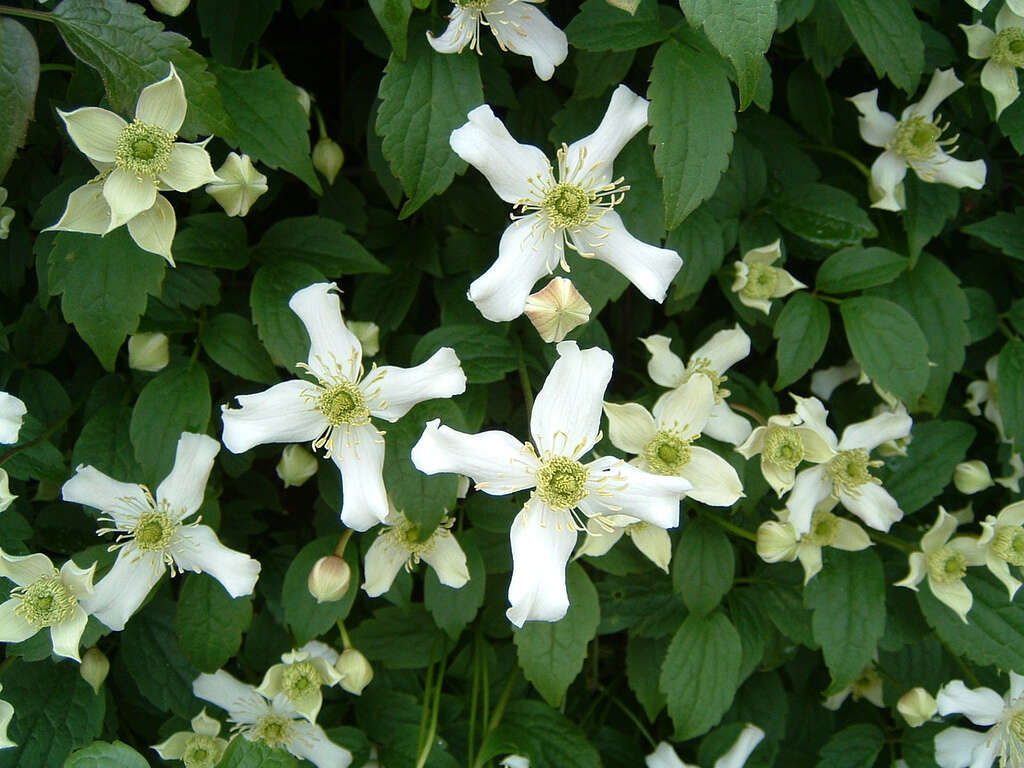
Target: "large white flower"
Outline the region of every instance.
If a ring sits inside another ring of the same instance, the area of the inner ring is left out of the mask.
[[[763,739],[765,735],[764,731],[755,725],[747,723],[731,747],[715,761],[714,768],[742,768],[751,754]],[[646,768],[700,768],[683,762],[668,743],[660,742],[654,752],[646,756],[645,761]]]
[[[178,440],[174,467],[157,488],[155,496],[143,485],[117,481],[90,466],[79,465],[75,474],[61,489],[64,501],[81,504],[103,511],[100,521],[110,524],[97,533],[117,533],[116,542],[110,547],[119,551],[112,569],[95,586],[94,593],[82,601],[83,608],[112,629],[121,630],[170,566],[172,575],[178,571],[206,572],[218,581],[232,597],[251,594],[260,571],[260,564],[245,554],[225,547],[211,528],[198,522],[183,522],[197,512],[203,501],[207,481],[220,445],[208,436],[185,432]]]
[[[526,620],[558,621],[565,615],[569,604],[565,582],[565,567],[585,519],[623,513],[665,529],[678,525],[680,499],[691,486],[684,478],[653,475],[618,459],[606,456],[584,464],[579,460],[599,441],[602,395],[611,377],[613,361],[610,353],[596,348],[580,351],[575,342],[565,341],[556,346],[559,356],[535,400],[530,427],[533,443],[525,443],[507,433],[496,430],[470,435],[440,425],[439,420],[430,421],[411,454],[416,467],[427,474],[458,473],[474,479],[477,489],[493,495],[504,495],[527,489],[535,489],[513,523],[510,533],[513,561],[507,617],[520,628]]]
[[[799,535],[809,532],[813,514],[818,505],[831,496],[871,527],[883,531],[888,531],[892,524],[902,518],[903,514],[896,501],[881,485],[881,481],[871,475],[870,467],[881,466],[883,462],[869,460],[870,452],[885,442],[906,437],[910,432],[913,422],[901,404],[894,411],[886,412],[860,423],[849,425],[844,431],[841,439],[837,441],[834,432],[825,425],[823,418],[827,413],[822,408],[819,417],[807,422],[837,453],[831,459],[814,467],[806,469],[798,474],[786,503],[790,521]]]
[[[989,768],[998,757],[1001,767],[1014,768],[1024,764],[1024,677],[1011,670],[1009,691],[1003,696],[988,688],[968,689],[961,680],[953,680],[941,688],[936,698],[939,714],[945,716],[960,712],[976,725],[990,727],[986,733],[959,727],[946,728],[935,736],[935,760],[941,768]]]
[[[454,350],[444,346],[423,364],[407,369],[394,366],[374,367],[363,375],[361,343],[343,321],[335,283],[316,283],[294,293],[288,304],[304,324],[311,341],[307,362],[297,364],[317,379],[317,384],[301,379],[282,382],[261,393],[237,396],[241,408],[222,407],[224,445],[236,454],[266,443],[312,442],[315,449],[324,447],[341,471],[343,486],[342,523],[361,532],[387,519],[388,503],[382,475],[385,447],[383,435],[371,421],[371,416],[395,423],[417,403],[434,398],[447,398],[465,392],[466,379]]]
[[[627,277],[647,298],[663,302],[670,282],[683,263],[676,252],[643,243],[629,234],[615,208],[628,188],[622,185],[623,179],[613,179],[612,164],[624,145],[647,124],[648,102],[621,84],[613,93],[607,112],[594,133],[558,150],[558,180],[543,152],[535,146],[518,144],[487,104],[470,111],[467,123],[451,133],[451,149],[485,176],[497,194],[520,211],[501,237],[497,262],[470,285],[468,295],[486,319],[494,321],[512,320],[522,314],[533,285],[544,275],[552,272],[560,262],[566,271],[564,247],[576,250],[583,256],[604,261]]]
[[[330,741],[321,727],[303,718],[290,703],[286,695],[280,692],[270,701],[251,686],[241,682],[222,669],[213,674],[200,674],[192,684],[194,695],[225,710],[235,725],[234,729],[249,741],[261,741],[272,747],[282,748],[298,758],[308,760],[319,768],[346,768],[352,763],[352,755],[348,750]]]
[[[428,43],[439,53],[459,53],[467,46],[480,53],[480,26],[485,25],[490,27],[501,49],[531,58],[537,76],[542,80],[550,80],[555,68],[565,60],[568,54],[568,45],[565,33],[544,16],[534,5],[543,0],[455,0],[445,32],[438,38],[427,32]]]
[[[923,181],[947,184],[959,188],[982,189],[986,178],[986,166],[983,160],[967,162],[954,159],[942,148],[956,143],[956,137],[944,140],[940,138],[946,127],[934,113],[941,102],[963,85],[952,69],[936,70],[922,100],[910,105],[902,112],[899,122],[889,113],[879,110],[877,105],[878,89],[861,93],[849,99],[861,113],[858,123],[863,140],[873,146],[885,149],[871,167],[871,180],[874,193],[879,198],[872,202],[872,207],[895,211],[903,210],[902,195],[902,181],[909,165]]]
[[[717,332],[703,345],[693,352],[686,364],[670,349],[670,339],[662,335],[654,335],[640,339],[651,355],[648,365],[648,374],[654,382],[664,387],[675,389],[697,374],[706,377],[714,387],[715,402],[703,432],[712,438],[738,445],[744,442],[751,433],[751,427],[748,421],[731,410],[725,399],[731,394],[722,385],[726,380],[725,371],[750,353],[750,338],[737,324],[734,328]]]
[[[1014,102],[1020,94],[1016,70],[1024,65],[1024,6],[1022,1],[1019,15],[1008,2],[999,12],[995,20],[995,31],[991,30],[981,24],[959,25],[967,37],[969,55],[973,58],[987,60],[980,74],[981,85],[992,94],[995,101],[997,120],[1005,108]]]

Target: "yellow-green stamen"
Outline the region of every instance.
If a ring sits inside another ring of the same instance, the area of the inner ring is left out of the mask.
[[[117,167],[134,175],[139,178],[151,178],[167,170],[169,165],[175,139],[174,135],[156,126],[139,122],[133,122],[125,127],[117,138],[115,148],[115,162]]]
[[[57,576],[43,576],[24,587],[18,587],[11,591],[11,597],[21,601],[13,610],[38,628],[47,627],[59,624],[70,618],[79,602]]]
[[[536,494],[554,510],[572,509],[589,494],[585,486],[588,476],[586,468],[578,462],[563,456],[553,456],[543,463],[537,474]]]

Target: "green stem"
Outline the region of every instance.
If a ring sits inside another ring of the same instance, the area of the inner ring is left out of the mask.
[[[424,698],[421,717],[418,734],[417,749],[417,755],[421,754],[424,748],[424,737],[429,717],[434,680],[434,673],[436,664],[432,663],[428,667],[427,673],[424,686]]]
[[[41,434],[36,438],[24,444],[13,447],[8,450],[0,456],[0,467],[15,455],[44,441],[47,439],[70,419],[74,414],[85,402],[85,397],[72,404],[71,408],[59,419],[51,425]]]
[[[636,715],[613,694],[609,694],[609,700],[617,706],[633,723],[647,740],[652,748],[657,748],[657,743],[648,730]]]
[[[317,105],[313,103],[312,108],[318,124],[320,138],[323,139],[327,137],[327,132],[321,111]]]
[[[758,412],[751,408],[734,402],[730,402],[729,405],[732,409],[748,415],[755,419],[760,426],[767,426],[767,422]]]
[[[523,355],[521,343],[517,343],[517,364],[520,381],[527,413],[528,420],[533,408],[534,399],[530,380]]]
[[[803,148],[835,155],[846,160],[863,174],[866,178],[870,179],[871,175],[868,167],[855,157],[848,153],[840,149],[821,145],[814,145],[804,144]]]
[[[1014,340],[1018,338],[1017,334],[1013,332],[1013,331],[1005,321],[1001,317],[998,321],[998,327],[1001,332],[1010,340]]]
[[[50,71],[60,71],[72,73],[75,72],[75,67],[66,64],[50,63],[45,64],[41,64],[39,68],[39,73],[44,73]]]
[[[442,646],[442,656],[436,682],[430,724],[422,750],[417,761],[416,768],[424,768],[436,736],[442,692],[442,687],[446,670],[447,655],[446,642]]]
[[[472,768],[482,768],[486,761],[483,749],[485,745],[487,736],[496,729],[500,722],[505,708],[510,698],[514,684],[517,678],[518,667],[511,673],[493,713],[491,713],[487,727],[483,735],[481,747],[473,764]]]
[[[344,558],[344,553],[348,542],[352,536],[353,530],[349,529],[340,537],[339,542],[334,551],[334,555],[340,558]]]
[[[480,647],[480,630],[478,626],[474,634],[473,649],[473,673],[469,717],[467,748],[467,764],[472,758],[474,747],[474,741],[476,725],[477,707],[479,698],[480,672],[480,660],[481,656]]]
[[[18,8],[7,6],[0,6],[0,15],[6,15],[34,19],[53,23],[53,18],[51,13]]]
[[[344,649],[348,649],[353,647],[350,639],[345,627],[342,619],[338,619],[336,623],[340,633]]]
[[[715,522],[726,530],[736,535],[756,543],[757,539],[756,534],[749,531],[728,521],[714,513],[701,509],[698,514]]]
[[[945,641],[939,636],[939,642],[947,653],[953,657],[959,667],[960,667],[972,688],[982,687],[977,675],[974,672],[958,654],[954,653]]]
[[[912,552],[917,551],[917,547],[912,544],[892,535],[872,530],[868,530],[868,535],[874,540],[905,552]]]
[[[810,295],[814,298],[827,302],[837,304],[842,304],[842,299],[824,294],[819,293],[815,292],[811,292]]]

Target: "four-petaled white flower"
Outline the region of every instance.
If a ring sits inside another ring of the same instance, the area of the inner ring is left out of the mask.
[[[193,692],[196,697],[212,703],[224,710],[236,725],[232,728],[249,741],[261,741],[269,746],[282,748],[298,758],[307,760],[320,768],[346,768],[352,763],[352,755],[348,750],[330,741],[321,727],[302,718],[282,691],[270,701],[251,686],[243,683],[222,669],[213,674],[200,674],[192,683]]]
[[[311,640],[300,649],[287,652],[281,656],[282,663],[271,666],[266,673],[257,691],[269,700],[273,700],[278,694],[283,694],[292,708],[309,722],[315,722],[323,701],[321,685],[334,686],[343,678],[334,665],[338,662],[338,653],[323,643]]]
[[[164,760],[181,760],[187,768],[214,768],[220,760],[229,742],[219,737],[221,723],[205,713],[204,708],[198,715],[191,719],[192,730],[176,732],[163,742],[152,747]]]
[[[752,429],[748,421],[731,410],[726,400],[730,392],[721,385],[728,379],[724,374],[726,370],[750,353],[750,337],[737,325],[733,328],[717,332],[703,345],[693,352],[686,364],[670,349],[670,339],[662,335],[654,335],[640,339],[651,355],[647,368],[650,378],[661,386],[675,389],[698,374],[707,378],[714,387],[715,402],[703,432],[712,438],[738,445],[744,442],[750,434]]]
[[[613,179],[612,164],[624,145],[647,124],[648,102],[621,84],[614,92],[604,118],[594,133],[558,150],[558,180],[543,152],[535,146],[519,144],[486,104],[469,112],[467,123],[451,133],[451,149],[485,176],[497,195],[519,210],[501,237],[497,262],[470,285],[468,296],[487,320],[508,321],[521,315],[534,283],[561,263],[566,272],[565,247],[578,251],[581,255],[606,262],[630,280],[647,298],[663,302],[670,282],[683,263],[676,252],[643,243],[629,234],[614,207],[620,203],[628,187],[622,186],[623,179]]]
[[[764,731],[755,725],[748,723],[744,727],[731,747],[715,761],[714,768],[742,768],[751,754],[765,737]],[[645,761],[646,768],[700,768],[683,762],[668,743],[660,742],[654,752],[646,756]]]
[[[959,537],[952,543],[978,550],[970,558],[971,564],[981,562],[1006,586],[1011,602],[1022,583],[1011,574],[1009,566],[1024,567],[1024,501],[1011,504],[1003,508],[996,516],[988,515],[980,524],[983,532],[979,538]]]
[[[155,496],[143,485],[117,481],[90,466],[79,465],[75,474],[62,488],[62,499],[101,510],[105,515],[99,520],[110,525],[97,533],[117,533],[116,542],[109,548],[119,550],[112,569],[95,585],[94,593],[82,601],[85,610],[114,630],[121,630],[169,567],[173,576],[177,571],[206,572],[219,582],[232,597],[251,594],[260,571],[260,564],[245,554],[228,548],[221,543],[213,529],[198,522],[185,523],[201,506],[210,472],[221,445],[208,436],[185,432],[178,440],[174,467],[157,488]]]
[[[996,426],[1001,441],[1009,442],[1006,435],[1000,407],[1000,397],[998,383],[998,355],[994,355],[987,360],[985,366],[986,381],[976,380],[969,383],[966,388],[968,399],[963,405],[973,416],[982,416],[982,411],[979,406],[984,405],[984,416],[991,423]]]
[[[216,199],[229,217],[246,216],[254,202],[268,190],[267,177],[255,169],[249,156],[244,154],[240,156],[234,152],[230,152],[222,165],[216,172],[219,180],[205,186],[205,192]]]
[[[947,184],[959,188],[982,189],[986,178],[986,166],[983,160],[968,162],[957,160],[945,152],[943,147],[955,144],[957,136],[944,140],[940,138],[947,126],[939,124],[939,117],[933,114],[941,102],[963,85],[952,69],[936,71],[921,101],[910,105],[902,112],[899,122],[889,113],[879,110],[877,103],[878,89],[868,91],[849,98],[862,115],[858,120],[861,136],[867,144],[885,149],[872,165],[871,174],[874,201],[872,207],[893,211],[903,210],[902,181],[909,165],[923,181]]]
[[[667,529],[678,525],[680,499],[691,486],[684,478],[653,475],[614,457],[605,457],[583,464],[580,459],[599,441],[602,395],[610,380],[613,362],[611,355],[598,347],[581,351],[573,341],[563,341],[557,347],[559,356],[534,402],[530,426],[533,443],[525,443],[502,430],[469,435],[431,421],[412,451],[412,463],[425,474],[458,473],[474,479],[477,489],[493,495],[504,495],[527,489],[535,489],[513,522],[510,533],[513,562],[507,617],[520,628],[526,620],[558,621],[569,607],[564,569],[585,519],[621,513]]]
[[[997,120],[1005,108],[1014,102],[1020,94],[1017,73],[1018,68],[1024,67],[1024,7],[1019,15],[1009,4],[1005,4],[995,19],[995,31],[990,30],[982,24],[959,25],[967,37],[969,54],[972,58],[987,60],[980,74],[981,84],[995,99]]]
[[[961,680],[953,680],[941,688],[936,698],[939,714],[945,716],[960,712],[976,725],[989,727],[986,733],[954,726],[945,729],[934,736],[935,760],[941,768],[989,768],[998,757],[1001,768],[1016,768],[1024,763],[1024,677],[1010,670],[1010,685],[1005,697],[986,687],[968,689]]]
[[[783,297],[799,289],[808,287],[796,279],[786,270],[772,265],[781,258],[781,242],[778,238],[773,243],[748,251],[741,261],[734,261],[735,277],[731,290],[736,293],[740,302],[746,306],[757,309],[768,315],[771,308],[771,299]]]
[[[0,575],[13,581],[17,587],[10,592],[10,598],[0,605],[0,642],[15,643],[28,639],[44,628],[49,629],[54,654],[81,662],[79,647],[80,639],[88,621],[88,611],[81,605],[92,594],[95,563],[87,569],[78,568],[70,559],[57,571],[48,557],[40,553],[14,557],[0,550]]]
[[[419,402],[436,398],[448,398],[465,392],[466,379],[454,350],[444,346],[423,364],[407,369],[394,366],[375,366],[363,376],[361,343],[343,321],[335,283],[316,283],[294,293],[288,304],[304,324],[311,341],[307,363],[297,364],[315,377],[318,383],[297,379],[280,383],[261,393],[237,396],[241,408],[222,407],[224,445],[235,454],[265,443],[313,442],[314,448],[324,448],[341,471],[343,486],[342,523],[361,532],[387,519],[388,503],[382,475],[385,450],[384,437],[371,421],[372,416],[394,423]]]

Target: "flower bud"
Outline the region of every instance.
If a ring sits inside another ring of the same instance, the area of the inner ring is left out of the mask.
[[[897,709],[911,727],[916,728],[929,721],[937,712],[937,702],[928,691],[921,687],[915,687],[904,694],[897,703]]]
[[[315,167],[327,180],[329,184],[333,183],[344,162],[344,154],[341,147],[331,139],[325,136],[320,139],[315,146],[312,155],[312,161]]]
[[[308,118],[310,116],[311,106],[311,97],[308,91],[300,86],[296,86],[297,94],[297,99]]]
[[[141,333],[129,337],[128,343],[129,367],[135,370],[154,372],[162,370],[169,363],[168,337],[162,333]]]
[[[10,492],[9,485],[9,477],[6,470],[0,468],[0,512],[6,510],[13,502],[18,497]]]
[[[351,577],[351,570],[348,564],[341,558],[335,555],[328,555],[317,560],[309,574],[307,583],[310,594],[320,603],[336,601],[341,599],[348,590]]]
[[[94,645],[83,654],[80,666],[80,673],[82,677],[93,689],[97,695],[109,672],[110,664],[108,658]]]
[[[151,0],[152,7],[158,12],[167,16],[176,17],[185,11],[190,4],[190,0]]]
[[[379,352],[379,326],[373,322],[367,321],[346,321],[347,326],[357,338],[362,346],[363,357],[371,357],[375,355]]]
[[[994,485],[989,470],[984,462],[977,460],[972,460],[957,464],[954,471],[953,479],[955,487],[959,492],[968,495],[980,492]]]
[[[635,15],[635,13],[640,4],[640,0],[606,0],[608,4],[625,11],[631,15]]]
[[[276,473],[283,482],[285,487],[300,486],[316,474],[319,464],[317,458],[303,446],[298,444],[292,444],[285,447],[282,453],[282,457],[276,467]]]
[[[561,342],[570,331],[589,320],[591,307],[569,279],[556,276],[544,288],[528,297],[524,311],[545,342]]]
[[[217,200],[228,216],[245,216],[254,202],[268,190],[267,177],[257,171],[248,155],[240,155],[232,151],[217,172],[220,180],[206,186],[205,191]]]
[[[789,522],[766,521],[759,526],[756,536],[756,550],[759,556],[767,562],[792,561],[797,557],[798,539],[794,528]]]
[[[363,654],[354,648],[347,648],[340,655],[334,668],[344,676],[338,683],[344,690],[358,696],[373,678],[373,670],[370,664]]]

